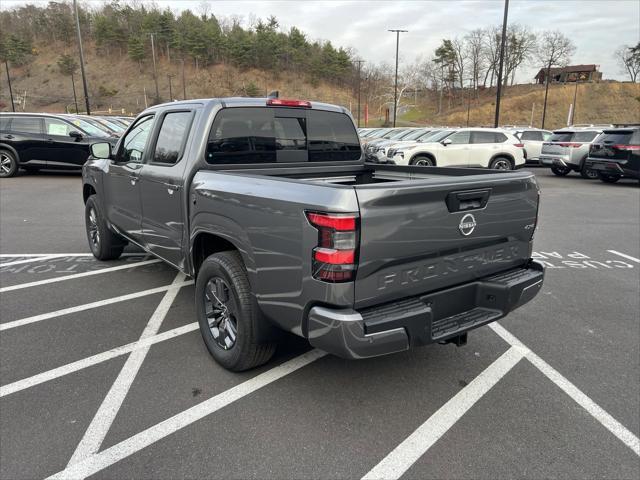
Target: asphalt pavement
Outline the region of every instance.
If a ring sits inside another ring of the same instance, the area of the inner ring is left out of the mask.
[[[364,361],[346,361],[310,348],[302,338],[286,337],[271,362],[255,370],[235,375],[221,368],[209,356],[194,323],[193,284],[172,268],[131,247],[118,261],[99,263],[89,253],[84,228],[81,177],[73,174],[22,175],[0,181],[0,479],[71,478],[129,479],[220,478],[435,478],[485,479],[506,478],[640,478],[640,189],[634,180],[611,185],[572,176],[558,178],[545,169],[535,168],[542,192],[534,256],[548,266],[545,284],[537,298],[496,324],[470,332],[467,346],[432,346]]]

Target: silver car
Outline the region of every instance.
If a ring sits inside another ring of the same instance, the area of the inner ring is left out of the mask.
[[[591,143],[602,133],[602,129],[584,128],[568,128],[554,131],[549,142],[543,143],[539,161],[542,165],[550,167],[552,172],[556,175],[561,176],[565,176],[572,171],[578,172],[583,178],[592,179],[598,179],[597,173],[587,168],[585,161],[588,156]]]

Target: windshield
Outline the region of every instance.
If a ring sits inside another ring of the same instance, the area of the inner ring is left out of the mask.
[[[429,143],[434,142],[438,142],[450,135],[456,132],[456,130],[444,130],[437,133],[436,133],[420,140],[423,142],[427,142]]]
[[[406,131],[402,131],[398,132],[389,139],[391,140],[399,140],[404,138],[411,133],[413,133],[413,130],[404,130]]]
[[[409,134],[405,136],[402,140],[406,141],[409,140],[414,140],[419,138],[431,132],[423,130],[422,129],[418,129],[418,130],[413,131]]]
[[[117,132],[124,132],[125,128],[117,123],[113,121],[104,119],[97,119],[99,122]]]
[[[69,121],[90,135],[94,136],[103,137],[108,137],[110,136],[108,132],[95,126],[88,122],[82,119],[76,118],[69,118]]]
[[[599,139],[599,143],[607,144],[626,145],[631,144],[633,131],[605,131]]]
[[[394,129],[393,129],[382,135],[382,138],[389,139],[393,138],[394,137],[400,133],[404,133],[404,130],[399,131]]]

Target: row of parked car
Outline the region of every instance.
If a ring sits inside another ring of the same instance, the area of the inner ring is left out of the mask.
[[[114,145],[133,119],[128,117],[102,116],[32,113],[0,113],[0,177],[10,177],[16,174],[20,167],[30,173],[43,169],[78,169],[87,161],[91,144],[106,141]]]
[[[471,128],[437,127],[361,128],[359,132],[367,161],[402,165],[476,167],[509,170],[521,167],[526,164],[547,166],[556,175],[565,176],[574,171],[588,179],[598,178],[605,182],[613,183],[624,177],[640,179],[640,125],[619,126],[609,125],[577,125],[554,131],[512,125],[499,128]]]

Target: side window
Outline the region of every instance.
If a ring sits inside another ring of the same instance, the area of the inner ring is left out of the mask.
[[[28,133],[33,134],[42,134],[42,119],[38,117],[21,117],[13,117],[11,122],[11,126],[10,130],[14,132]]]
[[[71,125],[61,120],[52,118],[45,118],[45,132],[47,135],[51,135],[68,136],[70,131],[74,130]]]
[[[153,157],[151,162],[172,165],[178,162],[182,155],[192,117],[192,112],[187,111],[185,112],[173,112],[167,113],[164,117],[159,131],[158,138],[156,143]]]
[[[140,163],[142,160],[145,148],[151,129],[153,122],[153,115],[142,117],[127,134],[123,139],[121,143],[121,148],[118,157],[118,162],[129,162]]]
[[[498,132],[497,131],[494,135],[494,142],[497,143],[503,143],[507,140],[507,136],[505,134]]]
[[[452,140],[452,144],[466,144],[470,143],[470,131],[461,131],[463,132],[458,132],[448,137],[446,137]]]
[[[474,131],[472,137],[472,144],[480,144],[495,143],[496,139],[496,133],[489,131]]]
[[[550,141],[550,140],[553,135],[553,133],[551,132],[542,132],[542,135],[543,141]]]

